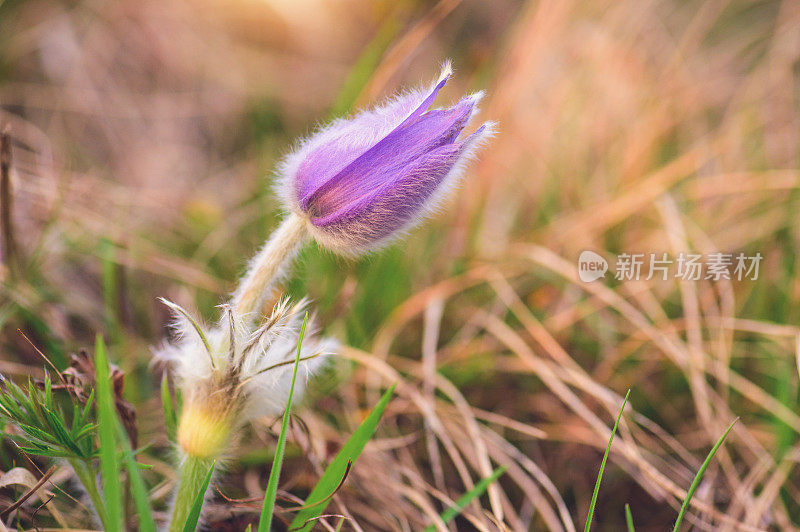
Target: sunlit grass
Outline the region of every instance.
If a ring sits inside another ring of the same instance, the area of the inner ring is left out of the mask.
[[[573,530],[594,507],[595,527],[667,528],[681,508],[710,527],[726,525],[745,530],[798,526],[797,479],[790,468],[798,449],[796,342],[800,314],[798,274],[798,123],[791,87],[796,85],[796,14],[792,5],[635,2],[597,4],[441,2],[436,8],[422,2],[362,9],[355,30],[336,9],[316,12],[337,39],[307,31],[279,13],[263,12],[271,33],[260,40],[237,33],[235,12],[223,23],[189,3],[113,7],[7,1],[0,5],[0,127],[9,122],[14,139],[14,212],[24,269],[13,279],[2,269],[0,373],[19,382],[29,373],[42,378],[41,361],[16,331],[19,327],[62,370],[72,352],[102,334],[115,361],[125,370],[125,394],[136,406],[142,449],[127,451],[116,427],[103,435],[120,445],[117,465],[107,452],[108,474],[144,462],[135,509],[144,490],[159,521],[168,509],[173,472],[169,439],[180,406],[151,364],[150,347],[165,338],[167,317],[155,298],[164,294],[211,319],[250,255],[279,219],[269,176],[282,152],[316,123],[433,72],[445,55],[454,58],[462,85],[442,94],[443,103],[465,89],[487,89],[483,117],[500,121],[500,133],[443,215],[412,233],[406,242],[354,262],[308,245],[286,292],[312,298],[325,332],[344,342],[343,354],[312,387],[309,402],[292,406],[298,425],[288,432],[279,489],[300,498],[286,507],[329,496],[348,468],[340,452],[395,381],[398,395],[326,509],[330,526],[422,530],[472,492],[454,526],[491,528],[493,519],[515,529]],[[575,278],[575,260],[584,248],[604,252],[761,252],[765,257],[758,280],[745,282],[607,281],[585,284]],[[270,418],[250,429],[205,504],[216,524],[240,529],[257,524],[267,480],[281,424]],[[66,496],[79,496],[63,476],[51,504],[78,526],[92,526],[89,513]],[[631,398],[607,461],[602,487],[592,503],[599,459],[626,389]],[[3,443],[0,470],[22,465],[41,476],[16,447]],[[737,415],[742,422],[707,467],[702,458]],[[53,517],[24,506],[19,515],[25,526],[50,526]],[[476,490],[499,466],[509,469],[481,495]],[[0,491],[0,513],[21,492]],[[688,489],[699,470],[707,490]],[[323,490],[313,491],[331,467]]]

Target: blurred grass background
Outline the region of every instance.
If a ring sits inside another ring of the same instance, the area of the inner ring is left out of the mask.
[[[163,295],[211,319],[249,257],[275,226],[280,214],[271,187],[273,167],[294,141],[320,124],[435,76],[443,59],[453,58],[457,75],[438,98],[442,105],[471,90],[487,90],[481,118],[500,121],[500,131],[446,211],[401,243],[358,261],[346,261],[308,245],[286,291],[313,299],[326,333],[345,343],[339,363],[313,385],[287,449],[283,489],[301,497],[388,383],[401,380],[375,441],[369,445],[331,508],[354,530],[416,530],[499,464],[509,471],[453,525],[453,530],[571,530],[582,527],[602,452],[625,390],[632,393],[601,487],[594,530],[622,530],[624,503],[630,503],[638,531],[668,527],[702,458],[735,416],[741,417],[695,496],[689,521],[699,530],[794,530],[800,528],[798,376],[798,209],[800,205],[800,2],[715,0],[522,1],[146,0],[6,0],[0,4],[0,122],[13,137],[13,235],[18,252],[4,250],[0,307],[0,372],[10,377],[41,372],[42,360],[16,331],[20,329],[60,367],[98,331],[107,337],[111,358],[126,371],[126,394],[136,407],[148,480],[158,509],[165,510],[174,475],[157,397],[161,369],[152,367],[150,347],[167,337],[167,311],[155,299]],[[612,255],[624,252],[762,253],[757,281],[577,281],[575,263],[584,248]],[[211,500],[210,529],[241,530],[256,519],[261,499],[278,427],[266,419],[249,433]],[[81,521],[87,511],[61,495],[52,503]],[[24,460],[6,443],[0,453],[0,470]],[[29,517],[32,523],[51,523],[45,511]],[[0,489],[0,504],[14,494]]]

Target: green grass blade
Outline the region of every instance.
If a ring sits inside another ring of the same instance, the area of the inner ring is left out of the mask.
[[[38,440],[42,442],[46,442],[50,443],[54,442],[53,436],[49,433],[42,430],[36,427],[28,425],[22,423],[18,423],[17,425],[19,429],[20,429],[32,438],[36,438]]]
[[[625,512],[627,531],[630,532],[635,532],[635,530],[632,516],[629,504],[625,503]]]
[[[47,422],[42,411],[42,399],[41,395],[34,385],[32,380],[28,380],[28,402],[33,417],[31,419],[36,421],[30,424],[34,425],[39,424],[46,426]],[[26,404],[25,402],[20,404]]]
[[[204,479],[202,487],[194,501],[191,509],[183,528],[183,532],[193,532],[196,530],[207,490],[215,467],[215,460],[211,465]]]
[[[120,466],[117,453],[116,426],[118,422],[115,410],[105,345],[101,336],[97,334],[95,348],[96,382],[96,398],[98,413],[98,435],[99,439],[101,475],[103,482],[103,493],[106,506],[106,513],[108,517],[107,530],[112,531],[122,530],[123,509],[122,494],[120,487]]]
[[[53,407],[52,382],[49,374],[46,370],[44,378],[44,404],[49,407]]]
[[[490,484],[496,480],[506,471],[507,467],[500,467],[493,471],[493,473],[479,482],[470,490],[459,498],[454,505],[446,509],[440,516],[441,520],[446,524],[460,514],[463,510],[472,500],[481,496],[488,488]],[[424,532],[432,532],[437,529],[433,524],[424,529]]]
[[[44,456],[53,458],[74,459],[74,454],[68,451],[51,450],[46,448],[31,447],[27,447],[23,445],[18,445],[19,449],[28,454],[33,455]]]
[[[306,312],[299,335],[289,392],[283,417],[279,436],[267,485],[258,528],[258,532],[268,532],[271,528],[275,503],[277,494],[278,485],[284,454],[287,433],[296,378],[300,360],[300,356],[302,344],[307,324],[308,313]]]
[[[119,330],[118,319],[117,303],[119,291],[119,281],[117,273],[116,255],[116,251],[114,243],[106,237],[102,237],[98,243],[99,248],[98,253],[101,259],[101,281],[103,300],[105,312],[106,331],[115,331]]]
[[[66,428],[64,421],[60,416],[43,405],[41,409],[51,431],[51,436],[55,438],[58,443],[63,447],[76,455],[76,457],[82,457],[82,450],[75,442],[69,434]]]
[[[145,485],[139,470],[139,464],[137,463],[127,435],[118,419],[116,424],[117,432],[117,436],[123,447],[123,457],[129,477],[131,494],[134,502],[138,518],[139,532],[156,532],[157,528],[152,513],[149,501],[149,496]]]
[[[90,414],[92,405],[94,404],[95,390],[91,389],[85,405],[81,412],[79,418],[75,422],[76,426],[82,426],[86,424]]]
[[[603,457],[595,485],[584,530],[584,532],[589,532],[594,513],[600,486],[605,466],[609,455],[613,440],[630,393],[630,390],[628,390],[622,404],[617,417]]]
[[[75,415],[72,419],[72,431],[76,434],[84,427],[86,426],[86,422],[89,418],[92,408],[92,404],[94,404],[94,390],[89,390],[89,396],[86,400],[86,404],[83,408],[79,408],[77,401],[75,404]]]
[[[20,422],[24,422],[31,425],[35,420],[26,410],[23,405],[28,403],[20,403],[16,396],[15,386],[12,382],[3,380],[7,387],[5,391],[0,391],[0,408],[9,421]]]
[[[85,456],[91,456],[92,452],[92,442],[90,438],[92,436],[97,432],[97,425],[93,424],[87,424],[82,427],[80,431],[76,432],[74,439],[79,445],[84,442],[82,451]]]
[[[161,399],[163,414],[167,436],[170,441],[175,442],[176,440],[177,428],[178,421],[171,394],[169,388],[169,383],[166,374],[162,376],[161,383]]]
[[[289,528],[301,530],[307,532],[314,526],[314,519],[320,516],[325,509],[330,495],[339,485],[344,474],[350,463],[355,461],[363,450],[367,442],[373,435],[380,419],[395,389],[394,383],[384,394],[372,411],[352,435],[329,465],[306,500],[304,509],[297,513]]]
[[[738,416],[729,426],[710,451],[697,473],[689,489],[681,507],[672,532],[678,531],[684,516],[688,508],[690,501],[699,485],[708,466],[716,453],[733,427],[739,419]]]

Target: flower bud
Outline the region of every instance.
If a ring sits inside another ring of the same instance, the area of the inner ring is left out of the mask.
[[[162,299],[174,314],[177,337],[174,342],[164,344],[157,352],[158,358],[172,368],[183,399],[183,405],[177,429],[178,448],[185,456],[203,460],[223,459],[237,438],[237,433],[244,424],[257,417],[282,413],[290,390],[291,376],[307,301],[292,304],[286,299],[279,301],[270,315],[262,317],[258,323],[243,319],[228,305],[223,305],[223,314],[216,326],[204,327],[184,309],[176,304]],[[328,353],[333,351],[333,342],[315,336],[313,318],[309,318],[300,353],[299,368],[301,375],[307,377],[322,367]],[[299,400],[304,390],[307,379],[297,379],[293,396]]]
[[[194,400],[187,404],[182,411],[177,436],[177,443],[186,454],[199,459],[214,459],[222,455],[230,439],[234,420],[230,419],[231,411],[224,405],[216,404],[212,401],[207,402]]]
[[[379,246],[415,224],[434,209],[458,181],[467,160],[484,139],[492,134],[492,123],[484,123],[471,135],[458,139],[476,112],[481,93],[468,96],[449,108],[428,110],[437,95],[452,74],[448,64],[436,83],[427,90],[407,93],[384,105],[361,113],[349,120],[338,120],[301,143],[298,149],[285,160],[281,172],[280,192],[290,211],[306,220],[306,227],[319,244],[338,252],[353,255]]]

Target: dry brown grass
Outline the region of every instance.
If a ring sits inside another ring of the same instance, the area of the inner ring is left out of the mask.
[[[379,325],[341,352],[340,377],[303,409],[293,439],[303,452],[288,462],[283,490],[301,494],[389,383],[399,383],[377,437],[366,449],[331,508],[354,530],[418,530],[437,519],[436,514],[499,464],[509,467],[506,475],[463,513],[458,529],[571,530],[582,527],[599,461],[626,389],[633,389],[600,493],[596,530],[621,530],[623,503],[630,502],[638,530],[665,529],[672,520],[703,457],[734,417],[742,416],[693,499],[689,521],[700,530],[794,530],[799,527],[797,378],[798,250],[800,3],[766,2],[629,0],[594,2],[441,1],[430,5],[305,0],[294,6],[278,1],[10,2],[1,12],[0,122],[10,126],[15,142],[15,213],[18,242],[32,275],[4,282],[2,372],[16,374],[38,362],[13,332],[19,325],[46,342],[74,348],[98,330],[114,336],[116,359],[139,380],[135,391],[143,439],[158,442],[148,457],[156,502],[166,501],[174,477],[147,379],[148,346],[162,338],[165,315],[154,301],[158,294],[208,310],[231,286],[236,273],[271,225],[271,201],[263,177],[292,139],[323,119],[356,59],[378,27],[396,19],[396,34],[353,96],[361,105],[431,73],[442,57],[453,56],[459,69],[445,100],[468,88],[487,88],[483,116],[500,122],[500,133],[474,169],[452,208],[405,243],[410,290]],[[584,284],[576,278],[575,260],[583,248],[619,252],[760,252],[765,257],[759,282],[653,281]],[[336,279],[321,317],[332,334],[344,338],[357,301],[364,281],[352,264],[340,262]],[[267,467],[253,457],[232,468],[219,489],[231,497],[258,498]],[[210,519],[235,530],[256,516],[258,505],[215,498]],[[265,421],[242,446],[244,454],[271,446],[276,428]],[[101,288],[109,276],[119,282],[113,298]],[[313,253],[304,271],[315,272]]]

